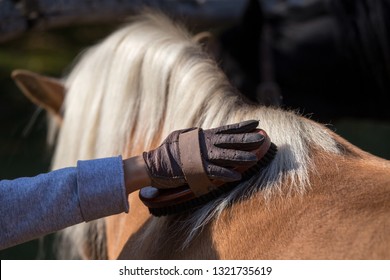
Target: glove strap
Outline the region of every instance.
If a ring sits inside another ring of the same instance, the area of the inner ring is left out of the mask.
[[[207,193],[214,189],[215,187],[210,180],[204,168],[202,160],[202,155],[200,147],[199,138],[199,133],[200,129],[196,127],[196,129],[183,133],[179,135],[179,146],[180,158],[182,166],[182,170],[184,174],[186,180],[192,192],[198,197]]]

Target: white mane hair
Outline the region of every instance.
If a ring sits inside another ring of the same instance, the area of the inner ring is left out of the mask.
[[[237,199],[244,188],[249,192],[256,192],[261,188],[264,195],[268,197],[281,190],[282,180],[289,179],[291,192],[303,193],[310,185],[308,174],[311,165],[308,147],[314,144],[325,151],[338,153],[337,145],[325,128],[294,113],[273,108],[251,105],[232,87],[223,73],[214,62],[191,37],[187,31],[164,16],[156,13],[150,13],[137,18],[131,23],[121,28],[102,42],[84,52],[66,80],[67,90],[64,119],[59,135],[53,165],[54,169],[75,165],[77,160],[120,155],[127,157],[154,148],[173,130],[197,126],[206,129],[250,119],[256,119],[260,121],[259,127],[265,130],[279,149],[276,157],[261,174],[253,178],[250,184],[242,184],[229,194],[206,205],[192,215],[185,227],[194,229],[188,235],[185,245],[189,243],[199,229],[209,221],[218,216],[229,203]],[[102,222],[83,224],[84,230],[76,229],[67,230],[81,236],[92,229],[87,226],[98,225]]]

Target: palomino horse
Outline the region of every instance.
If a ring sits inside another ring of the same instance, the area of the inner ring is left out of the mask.
[[[278,148],[277,156],[266,169],[247,182],[239,184],[234,190],[189,213],[158,218],[151,216],[135,192],[129,196],[130,212],[69,228],[62,233],[60,252],[64,258],[159,259],[390,259],[390,163],[357,148],[324,126],[290,111],[251,104],[233,88],[216,64],[184,28],[160,14],[148,14],[136,19],[84,53],[67,78],[65,83],[66,95],[63,110],[56,107],[50,111],[62,117],[53,165],[54,169],[75,165],[77,160],[103,157],[121,154],[126,158],[156,147],[172,130],[196,126],[209,128],[250,119],[260,119],[260,127],[266,131]],[[38,96],[35,101],[46,107],[52,107],[46,99]],[[51,86],[42,86],[40,90],[55,93]]]

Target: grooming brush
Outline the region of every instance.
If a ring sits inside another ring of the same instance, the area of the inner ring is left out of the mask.
[[[152,187],[147,187],[140,189],[139,196],[142,202],[148,207],[151,214],[158,217],[163,216],[184,213],[195,209],[203,205],[212,200],[217,198],[233,189],[241,183],[247,181],[257,174],[273,160],[277,152],[277,147],[263,130],[258,130],[256,131],[264,136],[264,143],[256,150],[255,150],[258,161],[253,167],[238,167],[234,169],[241,173],[242,177],[240,181],[225,183],[221,181],[211,180],[215,188],[199,196],[195,195],[194,191],[187,184],[177,188],[167,189],[159,189]]]

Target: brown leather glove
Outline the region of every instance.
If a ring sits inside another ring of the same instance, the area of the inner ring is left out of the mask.
[[[250,151],[259,148],[264,141],[264,137],[254,131],[258,125],[259,121],[252,120],[207,130],[200,130],[199,135],[199,143],[203,166],[206,173],[210,180],[214,179],[225,182],[237,181],[241,179],[241,174],[232,168],[242,166],[251,166],[257,163],[257,158],[255,153]],[[180,160],[179,139],[180,134],[194,129],[195,128],[173,131],[157,149],[148,152],[144,152],[143,155],[152,184],[152,186],[159,188],[176,188],[187,183],[182,170],[182,164]]]

